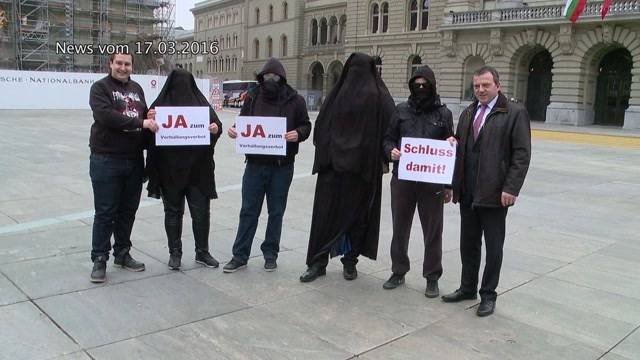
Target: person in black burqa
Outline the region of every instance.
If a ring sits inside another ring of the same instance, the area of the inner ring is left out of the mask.
[[[352,280],[357,277],[356,264],[360,255],[376,260],[379,235],[382,174],[386,164],[382,151],[382,138],[394,108],[394,103],[385,85],[378,75],[373,58],[363,53],[354,53],[348,59],[337,83],[325,101],[316,120],[314,132],[315,156],[313,173],[318,174],[314,201],[312,221],[306,261],[308,268],[299,279],[303,282],[309,282],[326,273],[326,267],[330,256],[343,255],[344,279]]]
[[[305,141],[310,135],[311,127],[304,99],[288,84],[284,67],[276,58],[270,58],[257,76],[258,86],[250,89],[244,101],[240,116],[286,117],[286,131],[284,135],[286,143],[286,156],[247,154],[245,169],[242,182],[242,202],[237,233],[232,249],[233,257],[223,268],[224,273],[232,273],[246,267],[250,254],[264,200],[266,198],[268,213],[268,218],[265,237],[261,247],[265,261],[264,270],[270,272],[277,270],[277,264],[283,217],[286,207],[289,189],[293,178],[295,156],[298,152],[299,143]],[[234,139],[238,136],[235,126],[228,129],[228,135]]]
[[[181,267],[182,247],[181,237],[186,198],[190,211],[195,244],[195,261],[205,266],[215,268],[219,266],[218,261],[212,257],[209,251],[210,199],[217,198],[214,174],[215,167],[214,156],[214,149],[222,129],[222,125],[215,112],[197,86],[193,75],[186,70],[176,69],[170,73],[158,97],[150,107],[154,109],[162,106],[185,107],[207,107],[209,111],[210,145],[174,146],[155,146],[155,136],[149,136],[146,172],[149,179],[147,188],[149,197],[162,198],[164,206],[165,216],[164,224],[167,236],[170,256],[168,264],[170,269],[177,270]]]
[[[414,213],[417,207],[422,229],[425,246],[422,273],[427,280],[425,295],[431,299],[439,296],[438,280],[442,274],[442,252],[443,204],[450,201],[452,196],[451,186],[445,187],[441,184],[404,180],[398,179],[398,165],[401,154],[399,150],[404,137],[444,140],[448,139],[453,149],[457,144],[453,135],[453,119],[451,111],[441,104],[436,88],[436,80],[433,71],[427,66],[420,66],[409,80],[410,95],[407,102],[398,104],[384,138],[384,154],[395,163],[390,186],[393,233],[390,251],[392,262],[392,275],[382,288],[393,289],[404,283],[404,278],[410,267],[410,260],[408,254],[408,247]]]

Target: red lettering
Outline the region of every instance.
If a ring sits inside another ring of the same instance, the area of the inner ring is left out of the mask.
[[[257,125],[253,134],[253,137],[257,137],[259,136],[265,138],[266,136],[264,131],[261,125]]]
[[[167,123],[162,123],[162,127],[165,128],[170,128],[172,127],[173,119],[171,114],[170,116],[169,114]]]
[[[174,128],[178,128],[180,127],[185,128],[189,127],[187,125],[187,123],[183,115],[178,115]]]

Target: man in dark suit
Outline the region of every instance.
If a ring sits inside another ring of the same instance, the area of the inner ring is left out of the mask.
[[[481,302],[477,310],[477,316],[487,316],[493,314],[497,296],[496,292],[502,261],[507,209],[515,203],[525,179],[529,166],[531,154],[531,137],[529,117],[527,112],[521,105],[510,103],[500,91],[499,75],[493,67],[485,66],[476,71],[473,78],[474,93],[477,100],[463,111],[460,117],[456,133],[459,145],[453,182],[453,203],[460,203],[461,224],[460,245],[462,272],[460,287],[452,293],[442,297],[443,302],[455,302],[477,298],[478,274],[481,261],[482,237],[484,233],[486,251],[486,263],[480,288]]]

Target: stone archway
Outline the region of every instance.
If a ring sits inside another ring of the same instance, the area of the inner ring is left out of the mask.
[[[631,85],[631,78],[632,58],[630,52],[625,48],[618,48],[610,51],[603,56],[599,63],[594,108],[594,123],[603,125],[623,126],[624,122],[625,112],[629,105]]]
[[[525,105],[528,111],[531,120],[538,121],[545,121],[547,108],[550,102],[552,83],[552,76],[553,60],[550,53],[545,49],[536,53],[529,62],[529,73],[527,81],[527,89]]]
[[[325,93],[329,94],[335,85],[338,81],[341,75],[343,68],[343,64],[339,61],[336,60],[329,65],[328,72],[328,83],[327,92]]]

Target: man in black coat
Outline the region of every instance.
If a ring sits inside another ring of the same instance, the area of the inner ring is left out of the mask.
[[[460,246],[462,265],[461,285],[456,291],[441,298],[445,303],[477,298],[478,275],[481,259],[482,234],[484,234],[486,250],[486,263],[480,289],[481,302],[477,310],[477,316],[487,316],[493,313],[497,296],[496,292],[502,261],[507,209],[515,203],[525,179],[529,166],[531,154],[531,138],[529,117],[527,112],[522,106],[509,102],[501,92],[498,73],[493,67],[485,66],[476,71],[473,78],[474,93],[477,100],[461,113],[456,133],[459,145],[453,182],[453,203],[460,202],[461,223]]]

